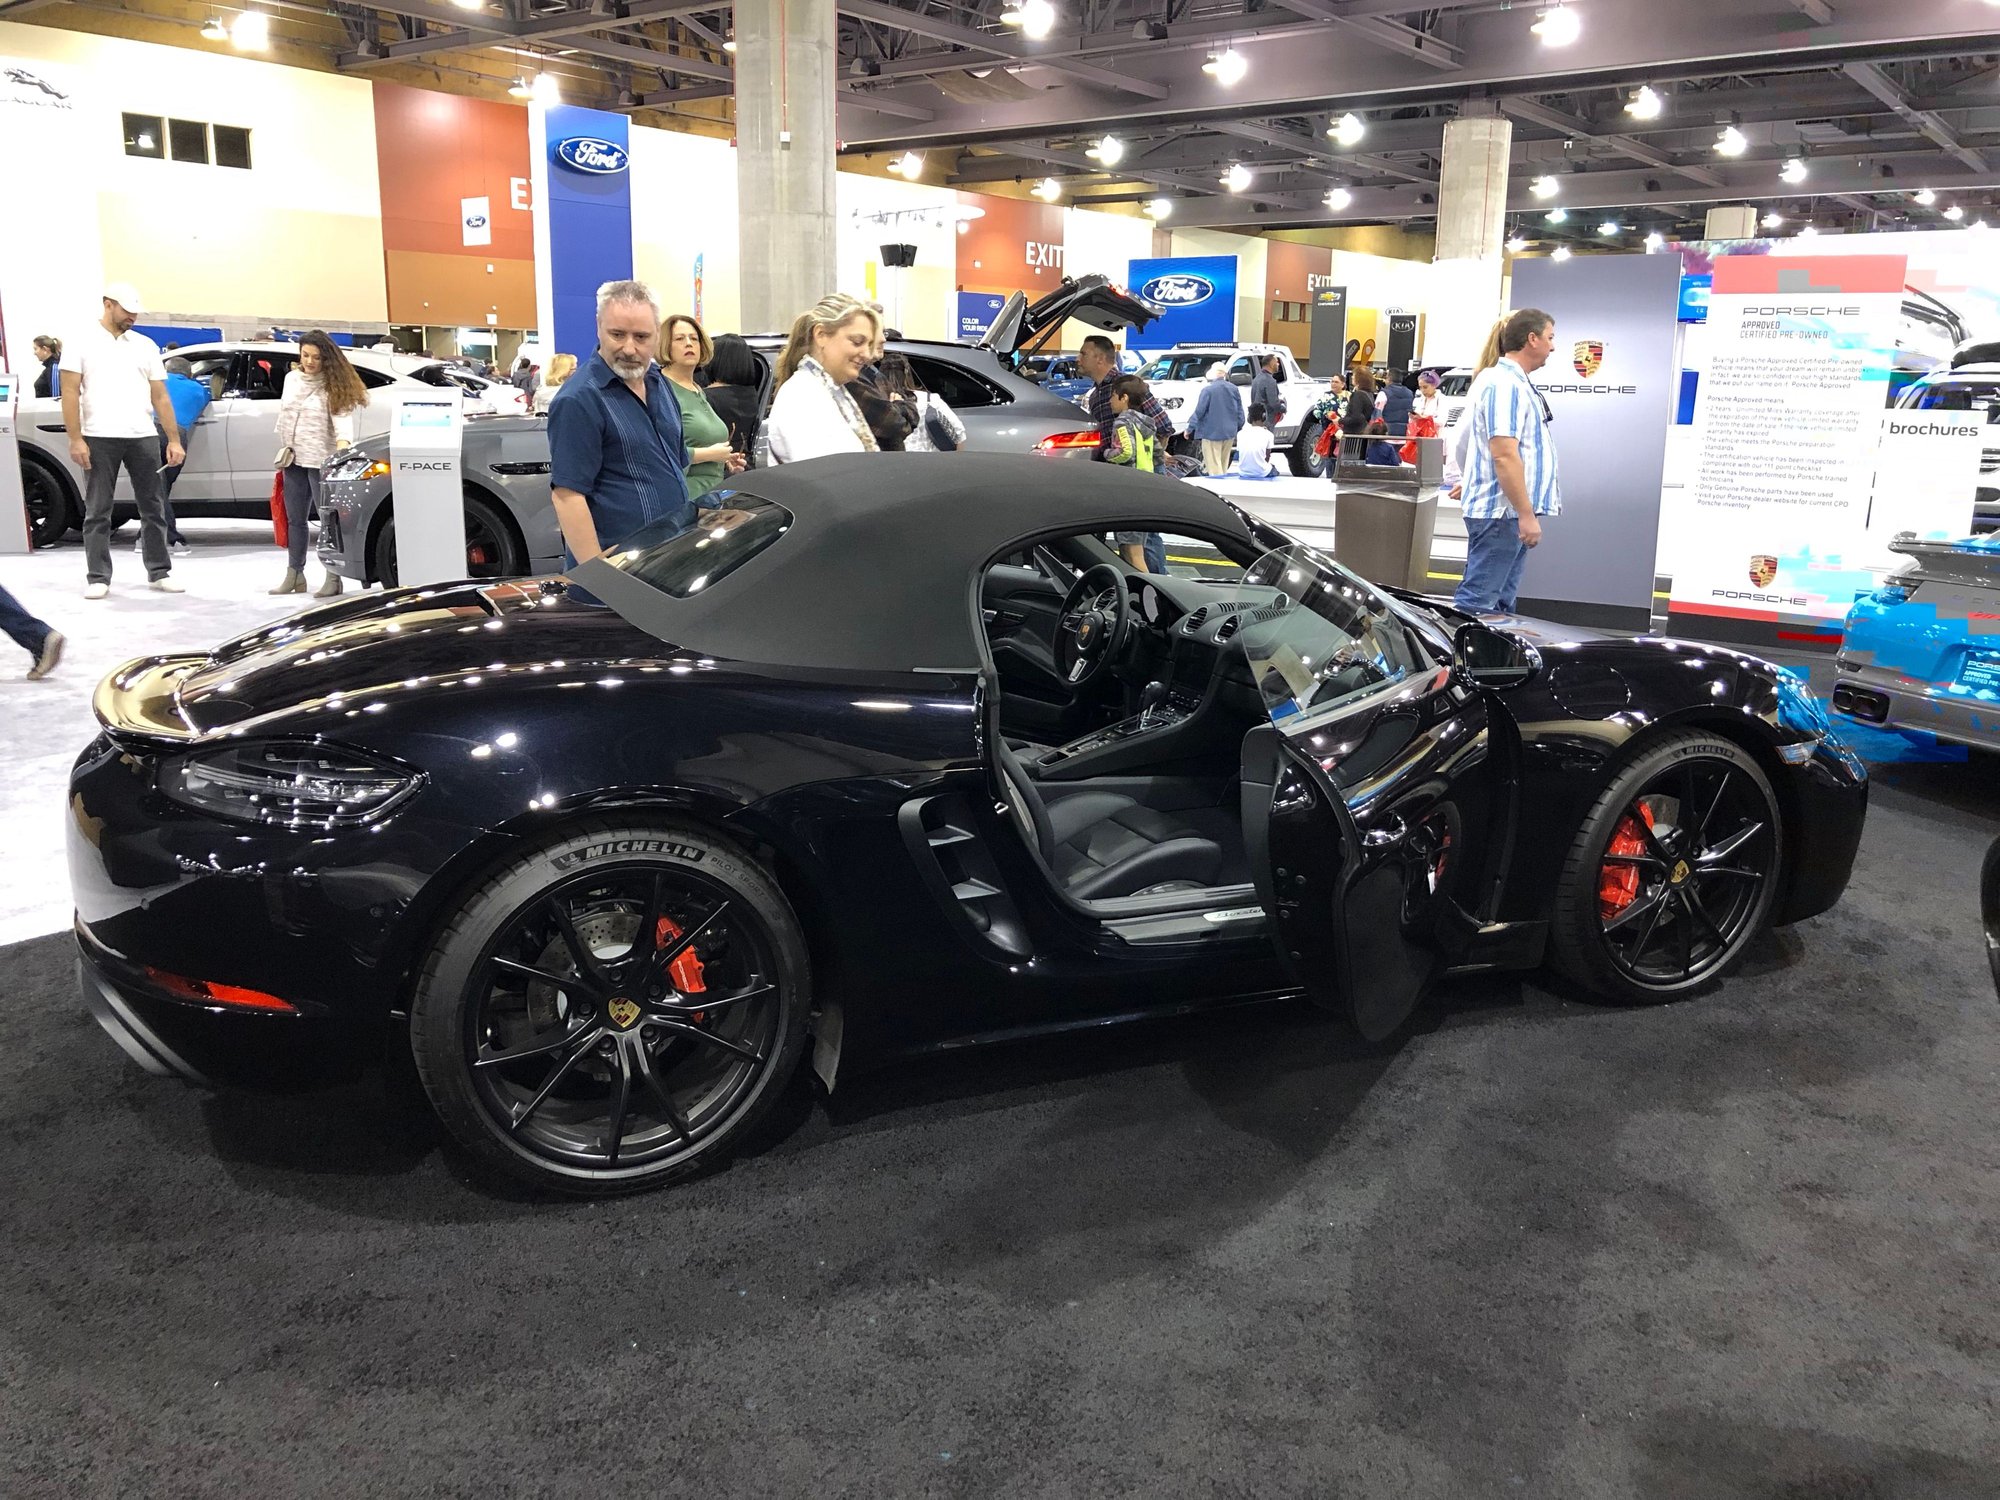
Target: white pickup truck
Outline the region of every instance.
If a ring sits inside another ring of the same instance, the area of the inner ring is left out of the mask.
[[[1319,476],[1324,462],[1312,450],[1320,431],[1305,420],[1313,406],[1328,390],[1327,382],[1307,376],[1288,347],[1276,344],[1180,344],[1152,358],[1139,372],[1174,420],[1177,429],[1184,434],[1192,416],[1209,368],[1218,361],[1225,365],[1225,377],[1238,388],[1247,414],[1251,384],[1261,360],[1274,354],[1280,361],[1279,384],[1286,408],[1284,417],[1274,424],[1274,451],[1283,452],[1289,445],[1294,474]]]

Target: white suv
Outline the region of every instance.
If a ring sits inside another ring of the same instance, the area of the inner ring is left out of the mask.
[[[1304,475],[1319,475],[1324,461],[1311,451],[1319,430],[1304,431],[1311,407],[1327,393],[1328,384],[1307,375],[1289,349],[1279,344],[1179,344],[1152,359],[1139,372],[1174,420],[1177,431],[1185,434],[1210,366],[1221,361],[1225,366],[1225,376],[1240,392],[1247,418],[1251,384],[1263,359],[1275,355],[1282,363],[1278,378],[1286,414],[1272,425],[1276,449],[1291,444],[1293,472]]]

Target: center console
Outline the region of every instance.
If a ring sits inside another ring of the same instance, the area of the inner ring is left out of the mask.
[[[1065,780],[1065,774],[1103,774],[1116,767],[1107,763],[1106,752],[1129,746],[1134,740],[1148,740],[1141,753],[1147,759],[1161,747],[1151,737],[1166,735],[1189,720],[1200,703],[1198,698],[1177,703],[1171,695],[1165,702],[1047,752],[1030,764],[1040,777]],[[1087,773],[1079,771],[1074,763],[1084,759],[1091,767]],[[1115,759],[1122,761],[1130,758],[1121,756]]]

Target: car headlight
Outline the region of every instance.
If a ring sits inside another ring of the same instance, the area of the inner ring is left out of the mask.
[[[323,480],[333,482],[347,482],[387,476],[392,472],[389,462],[383,458],[372,457],[366,453],[351,450],[338,456],[323,469]]]
[[[269,741],[189,754],[165,766],[158,786],[171,802],[235,820],[283,827],[348,827],[374,821],[386,815],[422,784],[421,774],[348,748],[302,742]]]

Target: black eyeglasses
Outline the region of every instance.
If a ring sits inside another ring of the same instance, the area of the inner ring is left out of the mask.
[[[1536,395],[1543,414],[1545,425],[1552,424],[1554,417],[1552,409],[1541,391],[1531,383],[1531,389]]]

